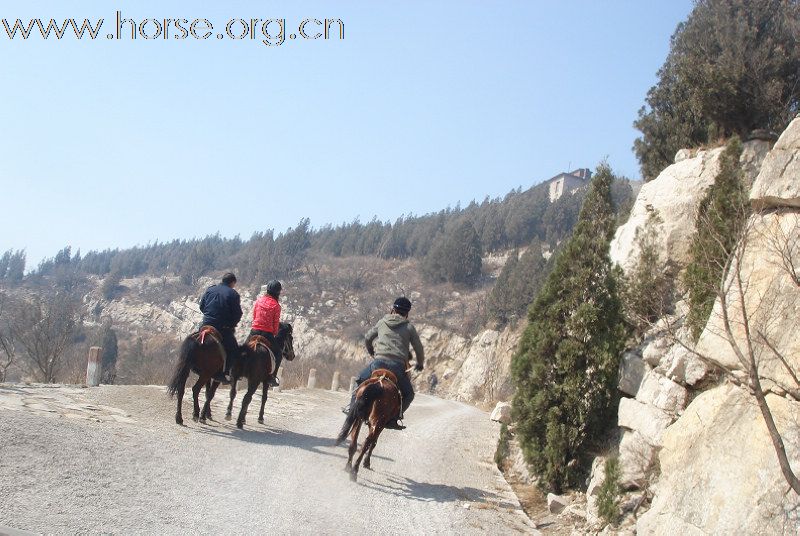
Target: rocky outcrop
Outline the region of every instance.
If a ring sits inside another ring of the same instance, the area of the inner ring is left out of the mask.
[[[772,207],[789,207],[800,208],[800,153],[800,118],[796,118],[782,134],[773,148],[764,160],[757,178],[754,182],[750,197],[755,210],[762,210]]]
[[[640,254],[636,241],[637,230],[643,228],[651,212],[656,211],[663,221],[659,239],[664,267],[684,268],[688,264],[691,239],[695,231],[696,211],[707,190],[713,183],[719,171],[719,158],[725,148],[718,148],[710,150],[701,150],[694,157],[685,151],[678,151],[676,162],[662,171],[657,178],[643,185],[626,223],[618,228],[610,248],[611,260],[627,271],[633,267]],[[767,153],[769,142],[754,139],[743,144],[743,150],[740,160],[745,171],[746,181],[751,182]]]
[[[659,458],[661,473],[652,507],[638,522],[637,533],[643,535],[703,534],[797,534],[800,529],[800,519],[797,514],[800,502],[792,492],[788,493],[766,428],[757,406],[745,390],[725,383],[698,396],[689,406],[678,421],[666,430]],[[800,470],[800,436],[796,421],[800,411],[800,404],[771,394],[767,399],[786,441],[795,470]]]
[[[748,235],[726,281],[727,290],[725,303],[719,299],[715,303],[711,316],[698,342],[697,352],[727,370],[744,375],[750,368],[748,348],[752,345],[759,372],[765,383],[797,394],[800,388],[795,377],[800,371],[800,281],[789,265],[790,260],[795,270],[800,268],[800,215],[793,211],[771,211],[754,214],[750,219]]]
[[[694,231],[695,212],[707,188],[712,185],[719,170],[719,157],[724,149],[719,148],[708,151],[701,151],[694,157],[684,158],[662,171],[657,178],[643,185],[634,205],[628,221],[618,228],[610,248],[611,260],[627,271],[633,267],[640,253],[635,242],[637,230],[643,227],[652,211],[657,211],[663,221],[660,237],[660,251],[665,253],[663,260],[666,264],[676,264],[684,267],[688,260],[688,253],[691,236]]]

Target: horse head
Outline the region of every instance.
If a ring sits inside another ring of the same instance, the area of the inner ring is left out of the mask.
[[[293,346],[293,328],[291,323],[280,323],[278,333],[275,340],[280,347],[282,344],[282,354],[285,359],[292,362],[295,358],[295,352]]]

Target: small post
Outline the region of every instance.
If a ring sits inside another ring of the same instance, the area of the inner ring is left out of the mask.
[[[277,372],[277,377],[279,385],[277,386],[272,389],[276,392],[280,392],[282,391],[282,387],[281,385],[283,381],[283,369],[279,369],[278,374]]]
[[[338,391],[340,382],[340,373],[339,371],[335,371],[333,375],[332,383],[331,386],[331,390],[335,392],[336,391]]]
[[[348,392],[352,393],[356,388],[357,384],[357,378],[355,377],[351,377],[350,382],[349,388]]]
[[[315,368],[311,368],[309,372],[308,382],[307,384],[307,388],[312,389],[316,388],[316,372],[317,372]]]
[[[102,351],[101,347],[94,346],[89,349],[86,377],[86,383],[88,387],[99,386],[102,373],[101,355]]]

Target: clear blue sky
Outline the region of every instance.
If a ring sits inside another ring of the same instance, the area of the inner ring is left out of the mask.
[[[85,251],[214,234],[247,238],[255,231],[271,228],[281,231],[308,216],[314,226],[373,217],[390,221],[404,213],[420,214],[530,186],[571,167],[594,167],[606,156],[616,172],[635,178],[640,174],[631,147],[636,134],[631,124],[668,51],[669,36],[691,10],[691,1],[466,1],[262,2],[105,1],[91,2],[2,2],[0,18],[106,18],[100,39],[8,39],[0,25],[1,104],[0,183],[2,195],[0,250],[26,248],[29,268],[67,244]],[[115,10],[130,18],[207,18],[221,31],[230,18],[286,18],[287,35],[305,18],[339,18],[345,23],[345,40],[287,41],[281,46],[267,47],[258,41],[105,39],[115,26]]]

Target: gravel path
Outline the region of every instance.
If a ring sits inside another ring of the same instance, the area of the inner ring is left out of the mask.
[[[362,470],[355,485],[343,471],[347,449],[332,446],[332,440],[344,419],[338,408],[346,402],[346,394],[304,389],[271,394],[266,407],[266,425],[256,424],[259,397],[254,397],[244,432],[236,429],[232,422],[218,421],[205,426],[192,422],[189,402],[184,400],[185,427],[174,425],[174,406],[160,386],[105,386],[90,389],[62,386],[27,386],[4,384],[0,388],[0,525],[42,533],[213,533],[238,534],[267,532],[317,534],[353,534],[367,531],[388,534],[507,534],[536,532],[512,492],[491,461],[498,430],[485,413],[466,405],[419,394],[406,419],[407,431],[385,431],[373,455],[373,471]],[[215,418],[221,419],[227,392],[214,403]]]

